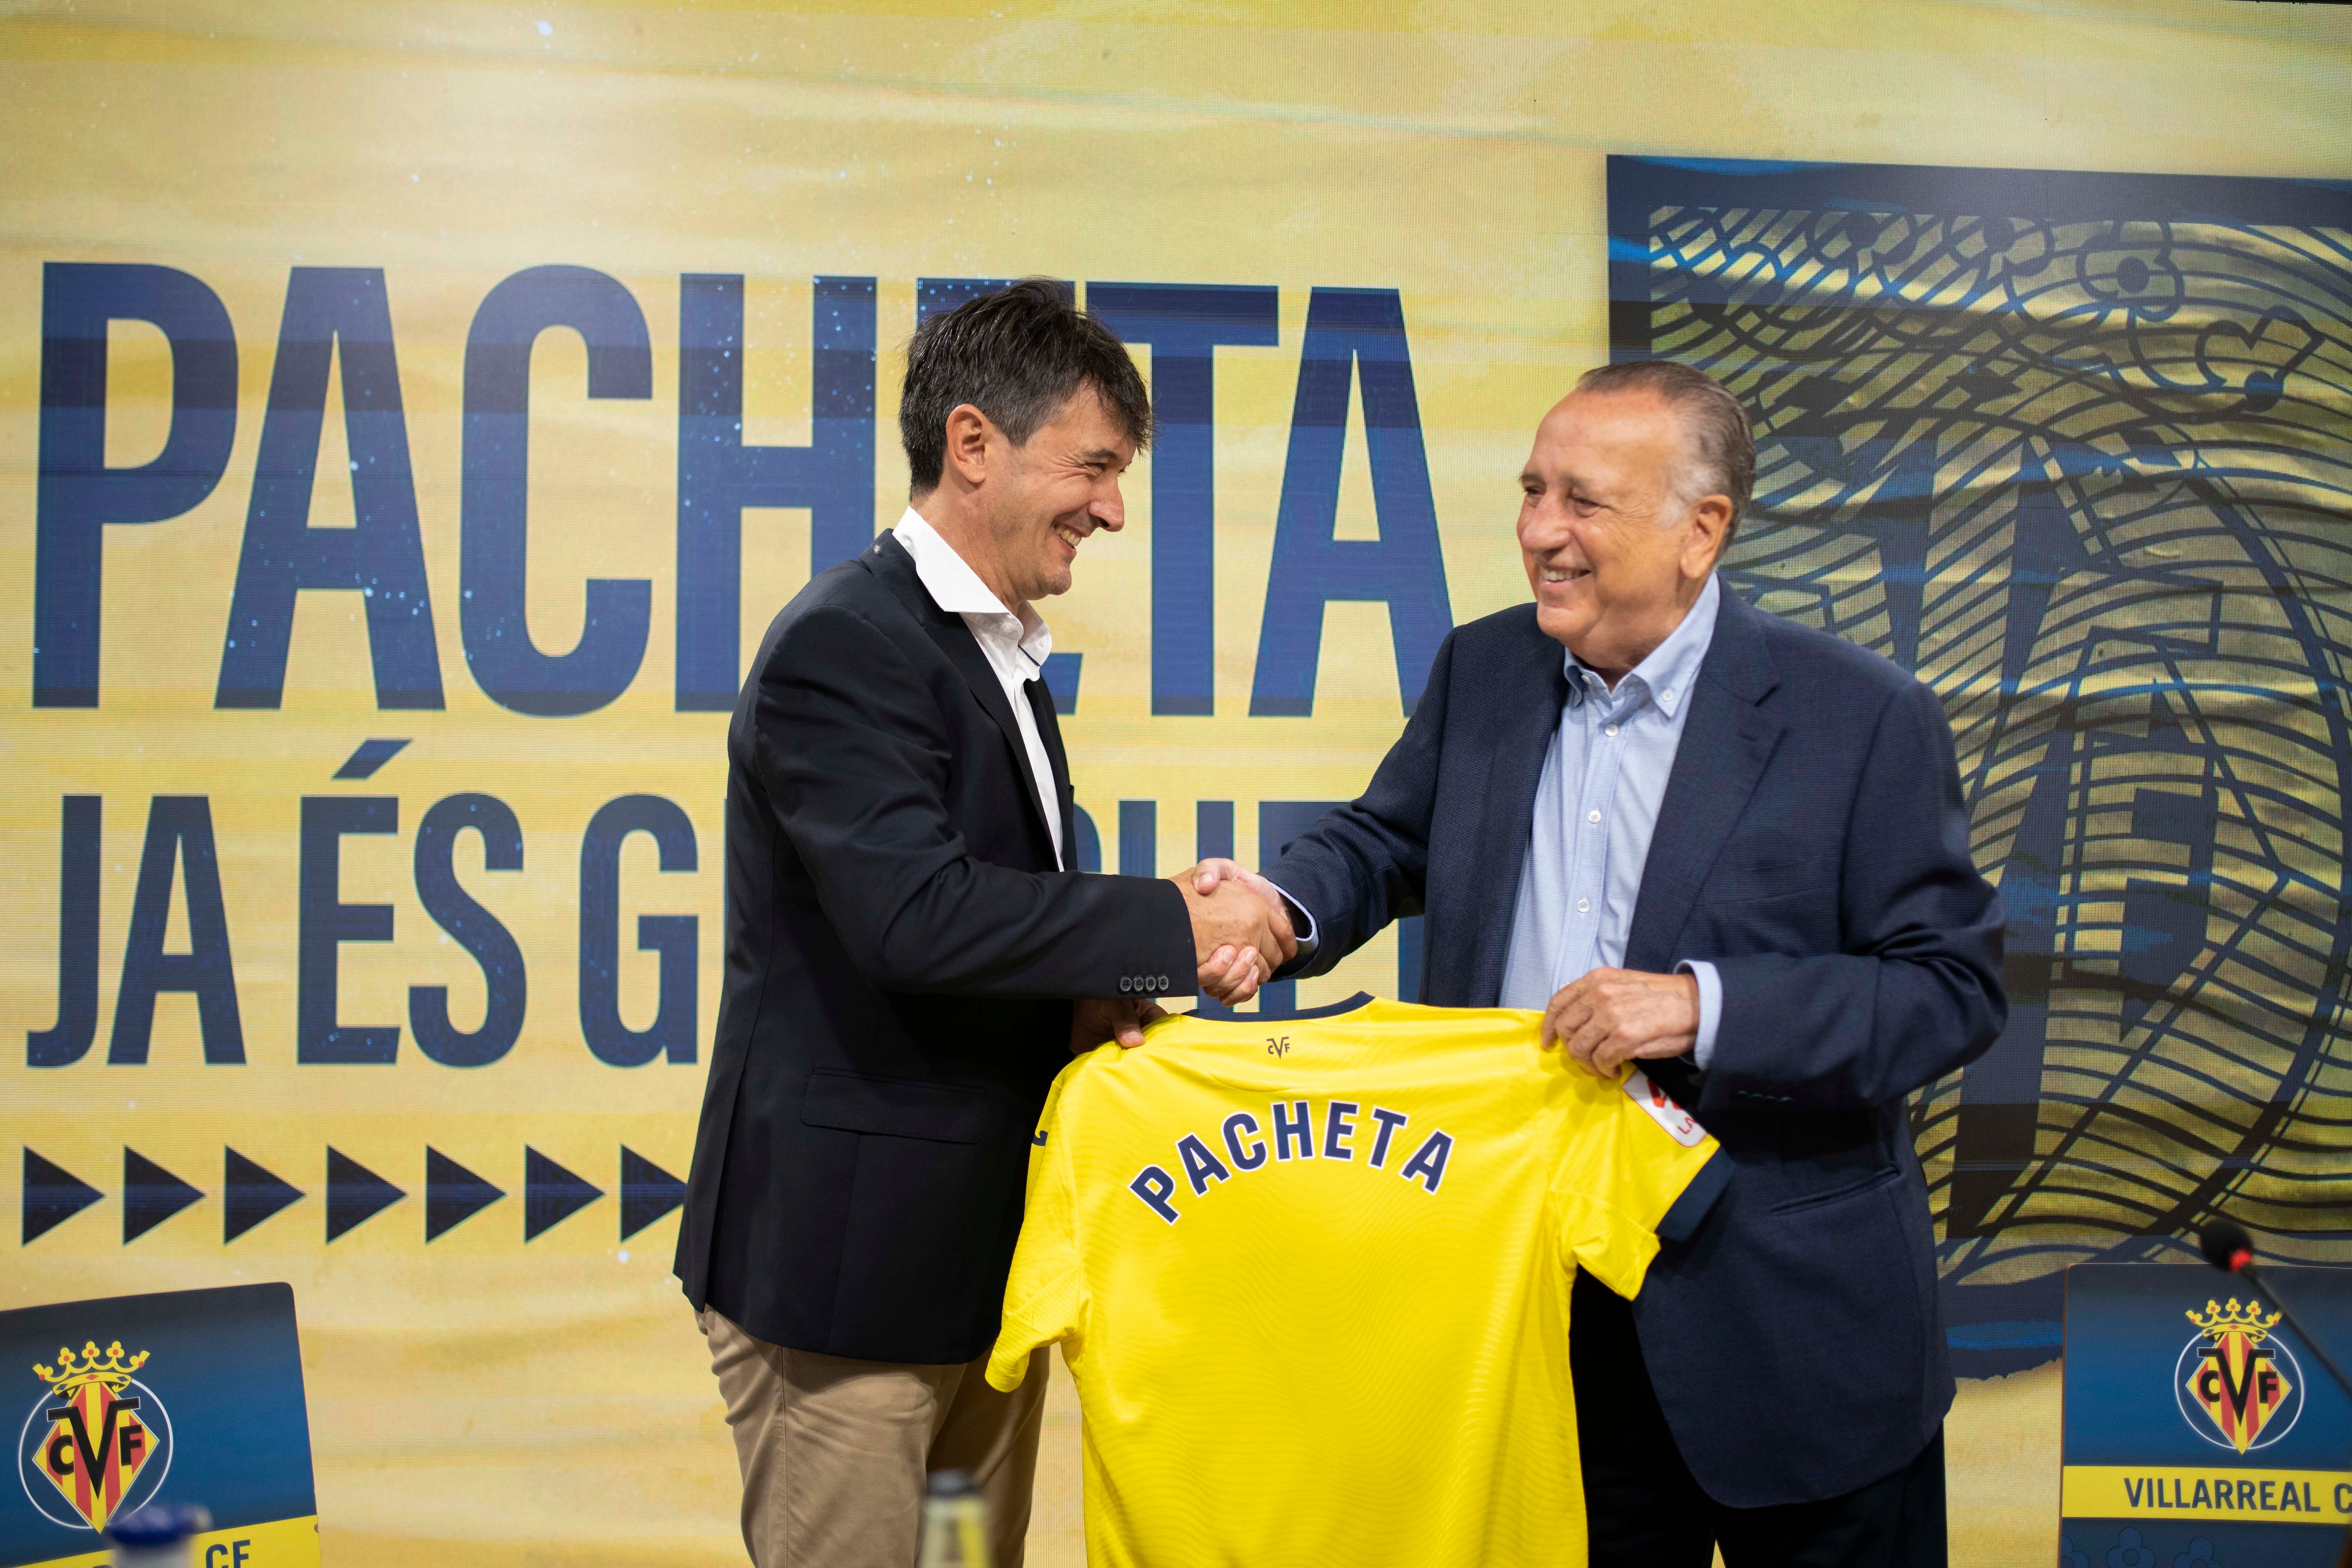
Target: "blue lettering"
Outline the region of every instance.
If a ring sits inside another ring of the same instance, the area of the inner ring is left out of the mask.
[[[1292,1108],[1280,1101],[1272,1102],[1272,1112],[1276,1157],[1279,1161],[1287,1161],[1293,1157],[1290,1145],[1295,1138],[1298,1157],[1312,1159],[1315,1153],[1309,1103],[1303,1100],[1295,1102],[1296,1121],[1285,1114]]]
[[[1453,1142],[1451,1137],[1441,1131],[1433,1131],[1398,1174],[1404,1180],[1421,1179],[1429,1193],[1436,1194],[1444,1178]]]
[[[1156,876],[1157,854],[1156,802],[1150,800],[1123,800],[1118,803],[1118,874],[1125,876]]]
[[[2206,1479],[2200,1478],[2196,1482],[2195,1489],[2189,1506],[2195,1509],[2210,1509],[2213,1505]]]
[[[96,707],[100,698],[103,531],[108,525],[152,523],[182,515],[206,500],[226,470],[234,437],[238,388],[236,346],[229,316],[215,292],[188,273],[150,265],[49,262],[44,266],[37,472],[33,706]],[[173,373],[171,416],[163,450],[149,463],[121,470],[105,467],[109,322],[115,320],[142,321],[159,328],[171,348]]]
[[[1244,1171],[1253,1171],[1263,1165],[1267,1158],[1264,1143],[1260,1142],[1244,1144],[1243,1139],[1245,1134],[1254,1138],[1261,1130],[1255,1118],[1245,1112],[1236,1112],[1225,1118],[1223,1127],[1223,1141],[1235,1167]]]
[[[2277,1484],[2273,1479],[2261,1481],[2257,1505],[2263,1511],[2277,1511],[2276,1489]]]
[[[2303,1501],[2297,1491],[2296,1484],[2291,1480],[2281,1484],[2278,1511],[2304,1511]]]
[[[2126,1495],[2127,1507],[2136,1508],[2140,1506],[2142,1489],[2146,1483],[2138,1479],[2126,1478],[2123,1483]]]
[[[116,1064],[142,1064],[147,1060],[156,998],[163,991],[193,992],[197,1004],[203,1052],[206,1064],[242,1064],[245,1059],[238,1000],[208,796],[160,795],[152,797],[120,978],[108,1061]],[[185,889],[191,950],[185,953],[163,952],[176,870]]]
[[[446,986],[412,986],[409,991],[409,1026],[419,1049],[430,1059],[447,1067],[483,1067],[506,1056],[520,1037],[527,1006],[527,973],[520,948],[507,928],[458,883],[453,862],[457,837],[470,829],[481,837],[485,871],[512,872],[523,869],[523,839],[515,814],[503,802],[484,794],[464,794],[446,797],[429,808],[419,826],[414,853],[415,887],[423,908],[480,967],[487,989],[482,1024],[472,1031],[458,1030],[450,1018]]]
[[[1214,349],[1221,345],[1273,346],[1278,342],[1278,290],[1276,287],[1097,282],[1087,287],[1087,310],[1129,344],[1150,344],[1155,438],[1152,458],[1151,710],[1154,715],[1209,715],[1214,710]]]
[[[94,1042],[98,1011],[99,944],[102,796],[70,795],[62,797],[58,910],[58,1016],[52,1027],[26,1032],[26,1066],[37,1068],[67,1066],[84,1058]]]
[[[741,276],[688,274],[681,279],[677,554],[676,705],[679,710],[728,710],[735,702],[740,684],[741,513],[745,508],[806,508],[810,513],[810,574],[861,552],[873,540],[876,342],[875,279],[818,276],[812,311],[812,442],[807,446],[746,446],[743,439],[744,320]]]
[[[1180,1215],[1168,1201],[1175,1190],[1174,1181],[1164,1169],[1156,1165],[1147,1165],[1129,1184],[1129,1189],[1167,1223],[1175,1223]]]
[[[305,590],[358,592],[362,596],[378,708],[441,710],[444,700],[395,353],[382,268],[295,268],[289,279],[215,700],[222,709],[275,709],[280,706],[297,598]],[[355,527],[312,528],[309,523],[331,371],[339,350]]]
[[[2339,1515],[2352,1512],[2352,1483],[2339,1482],[2335,1484],[2333,1494],[2334,1511]]]
[[[642,662],[649,626],[651,584],[646,580],[589,580],[581,640],[562,656],[541,653],[530,637],[526,616],[530,363],[540,333],[558,326],[577,330],[587,346],[587,395],[591,399],[651,397],[650,339],[639,305],[622,284],[604,273],[571,266],[544,266],[520,271],[492,288],[475,314],[466,351],[460,521],[460,628],[469,665],[482,690],[506,708],[537,716],[571,716],[600,709],[626,689]]]
[[[1317,288],[1310,298],[1249,710],[1253,716],[1307,716],[1312,713],[1326,603],[1336,600],[1387,604],[1402,707],[1412,713],[1435,653],[1453,623],[1400,295],[1395,290]],[[1361,376],[1365,427],[1380,538],[1377,542],[1339,540],[1335,533],[1351,384]]]
[[[1178,1142],[1177,1148],[1188,1179],[1195,1195],[1205,1194],[1210,1180],[1223,1181],[1230,1179],[1231,1173],[1196,1135],[1188,1133]]]
[[[306,796],[301,800],[299,879],[298,986],[298,1063],[392,1064],[397,1058],[399,1026],[342,1026],[338,1019],[340,944],[348,942],[390,942],[394,936],[394,909],[390,903],[346,904],[340,900],[341,839],[347,835],[391,835],[398,832],[398,800],[392,796]]]
[[[698,853],[692,822],[682,808],[659,795],[631,795],[609,802],[593,816],[583,838],[580,865],[579,1010],[583,1036],[592,1053],[611,1067],[636,1068],[665,1053],[672,1065],[690,1065],[697,1060],[698,920],[691,915],[639,916],[637,950],[659,953],[657,1016],[646,1030],[631,1030],[622,1020],[619,1008],[619,860],[622,843],[631,833],[646,832],[656,839],[662,873],[696,871]]]
[[[1369,1162],[1375,1168],[1383,1168],[1393,1134],[1409,1123],[1410,1116],[1375,1106],[1370,1114],[1380,1126]]]
[[[1356,1124],[1349,1118],[1360,1108],[1357,1102],[1332,1100],[1327,1110],[1326,1134],[1323,1152],[1325,1157],[1341,1160],[1352,1160],[1353,1151],[1348,1141],[1356,1131]]]

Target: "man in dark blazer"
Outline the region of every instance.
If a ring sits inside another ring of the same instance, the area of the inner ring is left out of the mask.
[[[1543,1037],[1606,1076],[1634,1061],[1696,1115],[1737,1163],[1732,1183],[1696,1237],[1663,1250],[1630,1306],[1586,1275],[1575,1280],[1571,1354],[1596,1568],[1704,1568],[1717,1543],[1729,1564],[1927,1564],[1945,1561],[1941,1423],[1953,1394],[1925,1184],[1908,1134],[1905,1097],[1986,1050],[2004,1018],[2000,900],[1973,868],[1948,721],[1935,695],[1900,668],[1844,641],[1753,609],[1717,584],[1713,568],[1748,498],[1756,458],[1740,405],[1702,372],[1654,361],[1594,371],[1542,423],[1525,475],[1517,535],[1536,601],[1458,627],[1440,650],[1414,714],[1361,798],[1328,815],[1259,879],[1222,861],[1202,869],[1198,888],[1244,880],[1295,917],[1301,953],[1286,973],[1319,973],[1397,916],[1425,912],[1424,1001],[1545,1009]]]
[[[898,526],[860,556],[822,573],[776,616],[729,729],[725,986],[675,1267],[710,1347],[744,1479],[743,1538],[758,1568],[905,1568],[914,1561],[927,1474],[968,1469],[992,1506],[994,1563],[1020,1564],[1042,1404],[1043,1355],[1018,1394],[997,1394],[983,1379],[1022,1214],[1028,1147],[1048,1084],[1073,1050],[1116,1037],[1133,1045],[1160,996],[1202,988],[1237,999],[1289,952],[1286,925],[1244,889],[1076,873],[1070,777],[1041,670],[1051,639],[1034,603],[1068,588],[1078,546],[1097,530],[1122,527],[1119,477],[1150,431],[1145,387],[1122,345],[1045,282],[1026,282],[929,320],[910,344],[901,416],[914,500]]]

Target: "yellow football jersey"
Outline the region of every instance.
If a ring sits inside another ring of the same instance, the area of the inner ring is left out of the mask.
[[[1014,1388],[1034,1347],[1060,1340],[1083,1402],[1087,1554],[1094,1568],[1306,1568],[1584,1563],[1585,1527],[1568,1346],[1571,1281],[1579,1267],[1630,1297],[1664,1237],[1687,1237],[1724,1185],[1729,1165],[1703,1130],[1638,1072],[1607,1082],[1537,1047],[1538,1013],[1434,1008],[1365,999],[1282,1021],[1165,1019],[1131,1052],[1108,1045],[1075,1062],[1056,1079],[1034,1141],[1026,1210],[989,1381]]]

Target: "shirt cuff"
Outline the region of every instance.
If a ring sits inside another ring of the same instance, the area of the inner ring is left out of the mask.
[[[1710,962],[1685,960],[1677,963],[1675,972],[1691,973],[1696,981],[1699,996],[1699,1020],[1692,1056],[1699,1071],[1708,1071],[1715,1049],[1722,1009],[1722,992],[1719,975],[1715,965]]]
[[[1277,975],[1284,972],[1295,973],[1303,969],[1311,962],[1320,944],[1314,917],[1286,891],[1269,880],[1267,885],[1275,887],[1291,918],[1297,947],[1294,956],[1287,963],[1279,966]]]

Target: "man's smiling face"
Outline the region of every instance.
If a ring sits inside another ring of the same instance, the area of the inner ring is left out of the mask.
[[[1004,583],[1014,597],[1008,609],[1068,591],[1078,547],[1098,528],[1117,532],[1125,523],[1120,479],[1137,453],[1137,447],[1090,385],[1069,399],[1051,421],[1036,429],[1024,446],[1005,448],[1003,489],[991,499],[988,520],[991,540]]]
[[[1679,623],[1691,529],[1674,485],[1685,442],[1679,415],[1654,393],[1573,394],[1555,406],[1540,424],[1522,479],[1523,500],[1516,529],[1542,630],[1612,681],[1646,656]]]

